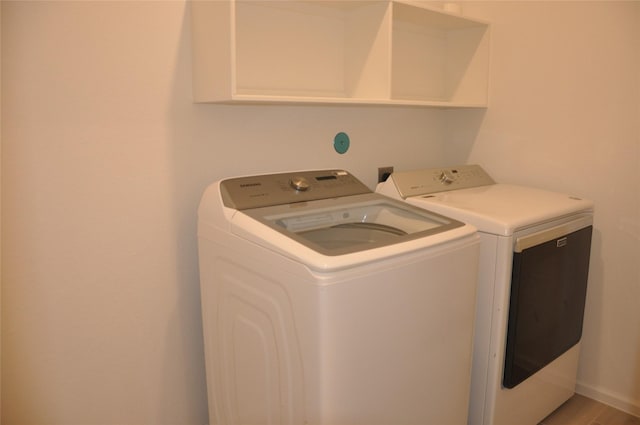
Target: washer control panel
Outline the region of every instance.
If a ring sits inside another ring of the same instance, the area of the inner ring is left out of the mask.
[[[225,206],[239,210],[294,203],[370,193],[372,192],[369,188],[348,172],[343,170],[318,170],[253,176],[227,179],[220,182],[220,189]]]
[[[495,184],[495,181],[478,165],[463,165],[454,167],[426,169],[422,170],[394,172],[390,178],[395,185],[402,198],[430,194],[445,191],[461,189]]]

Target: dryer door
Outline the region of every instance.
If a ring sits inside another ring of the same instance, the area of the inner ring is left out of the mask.
[[[503,385],[507,388],[513,388],[574,346],[581,339],[586,295],[592,230],[591,217],[585,217],[555,228],[517,239],[513,261],[511,289]]]

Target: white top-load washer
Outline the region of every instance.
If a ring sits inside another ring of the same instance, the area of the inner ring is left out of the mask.
[[[340,170],[320,170],[233,178],[215,182],[204,192],[199,209],[198,236],[209,409],[211,424],[384,425],[466,424],[469,393],[479,239],[474,227],[372,192],[348,172]]]
[[[378,192],[471,224],[477,228],[481,239],[481,254],[480,261],[469,424],[498,425],[535,425],[574,394],[587,284],[593,216],[593,202],[572,196],[528,187],[497,183],[477,164],[455,167],[430,169],[393,173],[387,181],[378,185]]]

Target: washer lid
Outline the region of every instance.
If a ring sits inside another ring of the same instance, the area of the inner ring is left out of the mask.
[[[366,194],[284,205],[278,205],[239,211],[234,215],[232,221],[234,232],[245,236],[251,231],[241,217],[245,215],[296,242],[318,253],[328,256],[336,256],[358,252],[415,240],[465,226],[461,222],[373,193]],[[267,241],[280,239],[256,228],[253,233]],[[286,249],[299,250],[299,245],[295,244]],[[433,243],[426,240],[421,245],[428,245]]]
[[[406,198],[408,202],[473,225],[480,231],[500,235],[508,236],[513,234],[516,230],[581,212],[589,211],[593,209],[594,202],[565,194],[521,186],[505,184],[490,185],[417,196]]]

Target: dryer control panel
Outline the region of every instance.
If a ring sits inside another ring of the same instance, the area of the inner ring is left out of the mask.
[[[369,193],[373,193],[369,188],[348,172],[343,170],[316,170],[233,178],[220,181],[220,190],[225,206],[239,210],[325,199]]]
[[[462,189],[495,184],[495,181],[478,165],[464,165],[452,167],[427,169],[411,171],[394,172],[385,184],[394,184],[396,189],[400,194],[402,198],[417,196],[452,190]]]

